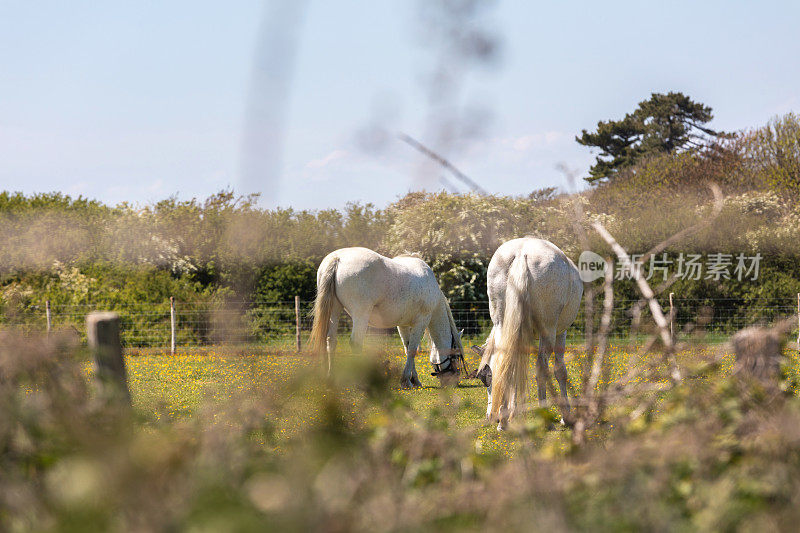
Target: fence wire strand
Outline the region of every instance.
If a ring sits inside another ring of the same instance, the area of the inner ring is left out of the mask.
[[[175,302],[176,346],[183,348],[231,343],[251,344],[286,349],[295,348],[295,301],[273,302],[234,301],[220,302]],[[783,299],[753,299],[749,305],[743,305],[741,299],[721,298],[703,300],[674,298],[675,331],[680,331],[685,325],[696,323],[708,342],[718,341],[747,326],[769,324],[796,313],[796,296]],[[50,304],[51,326],[53,330],[69,329],[85,337],[85,316],[92,310],[109,310],[117,312],[121,317],[123,342],[126,347],[159,348],[169,347],[171,338],[170,304],[168,300],[162,303],[110,304]],[[451,301],[451,307],[458,329],[464,329],[466,343],[478,344],[484,341],[492,326],[487,301]],[[0,316],[0,326],[13,327],[30,332],[45,331],[47,326],[45,301],[37,305],[19,306],[5,305]],[[637,300],[616,300],[612,311],[609,335],[611,339],[627,338],[632,326],[631,310]],[[300,329],[303,342],[311,330],[313,301],[300,300]],[[569,344],[578,344],[584,341],[585,320],[582,309],[567,334]],[[368,335],[373,342],[398,343],[396,330],[370,329]],[[346,337],[350,333],[351,320],[344,312],[339,325],[339,334]],[[660,302],[666,315],[669,311],[668,301]]]

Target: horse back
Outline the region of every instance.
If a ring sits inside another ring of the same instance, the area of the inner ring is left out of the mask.
[[[320,269],[330,260],[337,257],[338,263],[336,274],[336,295],[346,305],[346,300],[367,301],[374,299],[377,288],[387,283],[388,279],[385,262],[387,258],[367,248],[353,247],[340,249],[331,253],[324,259]]]
[[[336,292],[343,304],[347,305],[346,300],[362,302],[366,304],[374,304],[387,298],[406,298],[421,292],[430,291],[432,287],[439,288],[431,268],[419,258],[411,256],[403,256],[391,259],[365,248],[354,247],[337,250],[324,259],[320,269],[334,257],[339,258],[336,276]]]
[[[493,322],[497,323],[496,319],[503,316],[505,304],[505,295],[509,282],[509,271],[514,260],[521,254],[525,254],[529,278],[528,285],[537,313],[541,313],[544,322],[553,324],[560,331],[572,323],[579,307],[583,291],[583,285],[577,269],[572,261],[553,243],[540,239],[527,237],[508,241],[500,246],[491,259],[487,275],[488,294]]]

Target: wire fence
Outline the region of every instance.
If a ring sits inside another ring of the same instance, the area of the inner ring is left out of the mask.
[[[120,315],[123,344],[127,347],[148,348],[169,348],[173,342],[176,347],[192,347],[231,344],[257,345],[282,350],[297,350],[298,332],[301,345],[305,343],[312,326],[312,301],[254,302],[237,301],[215,302],[171,302],[167,301],[156,303],[116,304],[62,304],[43,302],[37,305],[17,306],[4,305],[0,314],[0,325],[19,328],[29,332],[72,330],[85,339],[85,317],[93,310],[112,310]],[[798,313],[800,304],[800,295],[787,298],[767,298],[750,300],[745,304],[741,299],[729,298],[700,300],[673,298],[674,317],[673,322],[677,334],[689,323],[705,334],[706,342],[722,340],[742,328],[753,325],[766,325]],[[490,330],[492,323],[487,301],[452,301],[450,305],[457,325],[469,343],[483,342]],[[611,337],[626,337],[633,333],[646,333],[651,320],[647,306],[642,311],[638,330],[632,312],[637,300],[618,300],[613,304]],[[580,343],[584,340],[586,303],[585,299],[578,316],[567,332],[568,343]],[[369,329],[370,342],[396,342],[396,330]],[[351,322],[344,312],[338,330],[343,337],[349,334]],[[602,301],[594,301],[594,328],[599,324]],[[665,315],[670,311],[669,300],[665,297],[661,304]]]

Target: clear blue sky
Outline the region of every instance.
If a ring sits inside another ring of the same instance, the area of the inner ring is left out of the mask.
[[[263,204],[310,208],[340,207],[347,201],[372,202],[382,207],[413,188],[439,189],[438,173],[421,165],[422,158],[392,137],[379,151],[367,150],[355,139],[374,122],[391,131],[404,131],[434,146],[492,193],[523,194],[540,187],[566,185],[555,167],[560,161],[584,173],[594,156],[573,141],[575,134],[602,119],[619,118],[652,92],[681,91],[714,108],[716,129],[737,130],[762,125],[773,116],[800,109],[800,41],[797,37],[800,5],[794,2],[536,2],[501,0],[485,12],[487,24],[503,38],[500,59],[495,66],[468,71],[451,102],[456,109],[482,108],[480,136],[439,147],[431,132],[437,129],[422,80],[431,69],[433,49],[422,46],[418,20],[419,1],[308,1],[295,28],[297,49],[286,75],[288,99],[282,100],[259,83],[254,67],[274,56],[275,2],[251,0],[220,2],[189,0],[118,2],[0,0],[0,189],[27,192],[60,191],[110,202],[148,203],[176,193],[180,198],[203,197],[224,188],[263,192]],[[244,150],[248,123],[258,129],[274,118],[277,135],[263,151],[271,162],[244,178],[246,156],[258,159],[260,150]]]

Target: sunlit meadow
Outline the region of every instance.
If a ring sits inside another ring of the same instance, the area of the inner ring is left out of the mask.
[[[206,349],[186,349],[173,356],[165,352],[134,353],[126,358],[134,408],[144,418],[156,421],[175,420],[190,417],[201,407],[233,401],[255,388],[274,388],[286,391],[286,385],[297,379],[322,376],[322,364],[317,358],[307,355],[265,353],[254,348],[231,350],[224,347]],[[495,430],[495,424],[490,424],[485,417],[487,394],[480,381],[464,379],[454,388],[442,389],[437,378],[430,376],[428,358],[419,355],[416,362],[424,387],[410,390],[400,389],[397,377],[405,359],[400,346],[393,348],[382,343],[381,350],[357,357],[346,352],[336,358],[335,373],[348,373],[366,357],[384,368],[393,381],[389,382],[392,396],[408,404],[421,418],[430,420],[450,418],[447,422],[456,428],[467,431],[479,450],[511,454],[516,439]],[[288,400],[291,416],[275,421],[282,436],[288,436],[318,419],[322,406],[314,403],[320,391],[306,385],[303,389],[295,391]],[[612,344],[607,357],[609,372],[598,384],[598,390],[606,389],[609,384],[623,375],[627,363],[640,346],[616,346]],[[721,359],[721,374],[728,374],[734,362],[728,346],[697,347],[678,354],[681,362],[690,365],[706,360],[712,355]],[[570,346],[565,355],[570,379],[570,396],[575,394],[575,384],[580,383],[583,360],[583,346]],[[356,385],[340,389],[345,401],[352,405],[351,414],[367,425],[373,419],[369,413],[354,412],[364,406],[364,391]],[[800,361],[794,351],[787,351],[789,362],[786,369],[794,376],[800,376]],[[529,393],[535,398],[536,384],[530,372]],[[551,406],[550,411],[555,420],[559,417],[555,406]],[[564,430],[558,423],[553,428],[557,431]],[[469,362],[473,367],[478,363],[475,359]]]

